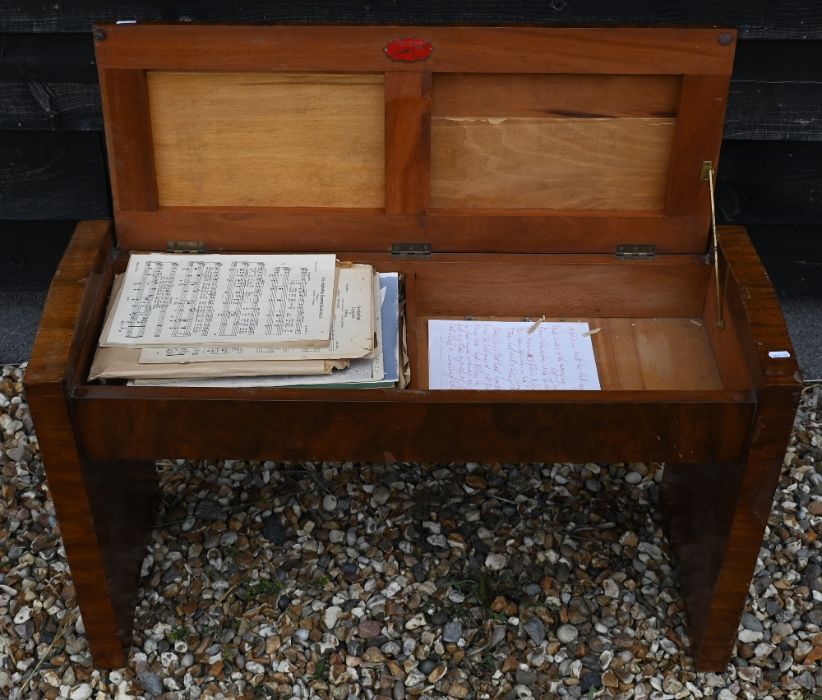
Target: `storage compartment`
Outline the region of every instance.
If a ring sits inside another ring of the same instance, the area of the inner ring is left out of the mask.
[[[408,350],[412,371],[410,389],[426,390],[428,386],[428,321],[434,319],[457,319],[534,320],[544,315],[547,320],[584,321],[590,324],[596,361],[602,390],[738,391],[746,386],[740,379],[745,374],[730,375],[717,359],[718,343],[738,345],[739,340],[729,326],[718,340],[712,330],[717,324],[712,304],[706,302],[713,292],[711,270],[702,256],[676,256],[641,262],[620,261],[606,256],[445,255],[424,261],[396,261],[380,256],[356,256],[358,261],[374,263],[380,270],[398,269],[406,274],[406,311]],[[593,392],[578,392],[581,401]]]
[[[438,255],[419,261],[378,254],[341,254],[340,259],[371,264],[380,271],[403,273],[407,346],[412,378],[406,390],[428,390],[428,321],[436,319],[459,319],[529,321],[545,316],[546,320],[587,322],[590,326],[601,391],[738,391],[752,386],[743,364],[728,357],[743,341],[730,324],[717,334],[712,269],[702,256],[668,256],[646,261],[627,261],[608,256],[586,255]],[[125,268],[126,256],[122,256],[111,269],[120,272]],[[578,392],[581,401],[592,392]],[[732,288],[723,290],[723,294],[734,293]]]

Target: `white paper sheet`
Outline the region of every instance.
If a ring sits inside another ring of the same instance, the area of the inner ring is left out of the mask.
[[[589,331],[588,323],[572,322],[543,322],[530,334],[531,322],[432,320],[428,323],[429,345],[429,388],[451,390],[600,390],[591,336],[583,335]]]
[[[281,346],[277,347],[263,346],[216,345],[174,346],[159,348],[142,348],[138,362],[147,364],[158,363],[191,363],[225,361],[294,360],[356,358],[366,356],[375,349],[375,331],[373,287],[376,283],[373,267],[369,265],[355,265],[338,269],[336,297],[334,303],[335,309],[329,347]]]
[[[149,346],[184,345],[195,343],[251,345],[301,343],[327,344],[330,338],[336,270],[336,255],[234,255],[222,254],[202,255],[158,254],[130,255],[122,290],[107,337],[101,340],[101,345]]]

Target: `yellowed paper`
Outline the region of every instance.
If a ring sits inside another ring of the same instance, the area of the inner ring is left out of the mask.
[[[123,378],[197,378],[269,375],[273,376],[292,375],[329,374],[332,370],[345,368],[349,363],[345,360],[265,360],[234,362],[202,362],[195,365],[183,365],[176,363],[169,363],[145,365],[139,363],[140,348],[98,347],[90,371],[89,380]],[[122,289],[123,275],[116,275],[113,282],[105,326],[110,324],[112,310]]]
[[[139,359],[139,349],[114,347],[107,348],[97,347],[88,380],[117,378],[136,379],[161,379],[165,378],[194,379],[226,377],[259,376],[322,375],[331,373],[332,369],[341,369],[348,366],[348,360],[281,360],[202,362],[185,364],[173,363],[140,364]]]
[[[294,255],[234,254],[185,255],[149,253],[130,255],[121,293],[113,309],[111,322],[100,342],[100,346],[153,347],[200,344],[269,345],[290,344],[327,346],[330,340],[336,273],[336,260],[333,254]]]
[[[186,363],[265,360],[352,359],[366,356],[375,349],[375,319],[374,298],[372,292],[375,276],[371,265],[352,265],[338,269],[336,296],[330,347],[263,347],[230,345],[220,346],[171,346],[163,348],[142,348],[139,357],[139,363]]]

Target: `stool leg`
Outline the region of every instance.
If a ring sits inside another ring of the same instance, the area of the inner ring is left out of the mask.
[[[686,607],[692,654],[699,670],[723,671],[729,659],[753,567],[742,567],[732,585],[720,591],[717,585],[729,546],[729,533],[744,468],[744,464],[666,464],[663,473],[662,499],[669,526],[669,535],[680,573],[680,586]],[[755,545],[758,549],[761,532]]]
[[[692,651],[698,671],[724,671],[728,664],[779,478],[796,405],[795,396],[780,392],[763,392],[745,461],[737,464],[667,464],[663,473],[662,497],[669,524],[671,543],[679,565],[682,591],[687,610]]]
[[[157,486],[155,463],[151,461],[113,461],[109,462],[78,460],[74,462],[46,463],[47,475],[90,649],[96,666],[100,668],[123,667],[127,662],[127,651],[131,644],[135,600],[138,589],[140,568],[152,519]]]
[[[82,459],[79,453],[66,401],[56,387],[38,387],[29,394],[50,493],[53,500],[91,652],[96,666],[102,668],[122,667],[126,665],[133,623],[134,604],[139,582],[139,573],[158,489],[158,479],[154,461],[94,461]]]
[[[131,644],[135,600],[138,589],[140,568],[151,523],[157,487],[156,463],[147,461],[123,462],[78,461],[46,464],[47,476],[59,523],[85,629],[95,666],[101,668],[124,667],[127,662],[127,651]]]
[[[106,580],[113,611],[119,648],[124,657],[123,666],[131,642],[135,605],[139,586],[141,565],[145,554],[148,537],[153,521],[158,492],[158,478],[155,462],[145,460],[123,461],[98,461],[84,460],[83,465],[98,544],[106,573]],[[105,659],[105,652],[97,653],[95,635],[89,632],[89,624],[83,616],[91,648],[98,666],[112,666]]]

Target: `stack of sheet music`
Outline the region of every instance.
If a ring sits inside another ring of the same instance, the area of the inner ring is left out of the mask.
[[[401,382],[399,277],[397,273],[378,274],[370,265],[340,263],[333,254],[302,255],[166,254],[131,254],[125,273],[115,277],[106,318],[89,379],[128,379],[130,384],[221,387],[286,386],[366,388],[393,386]]]

